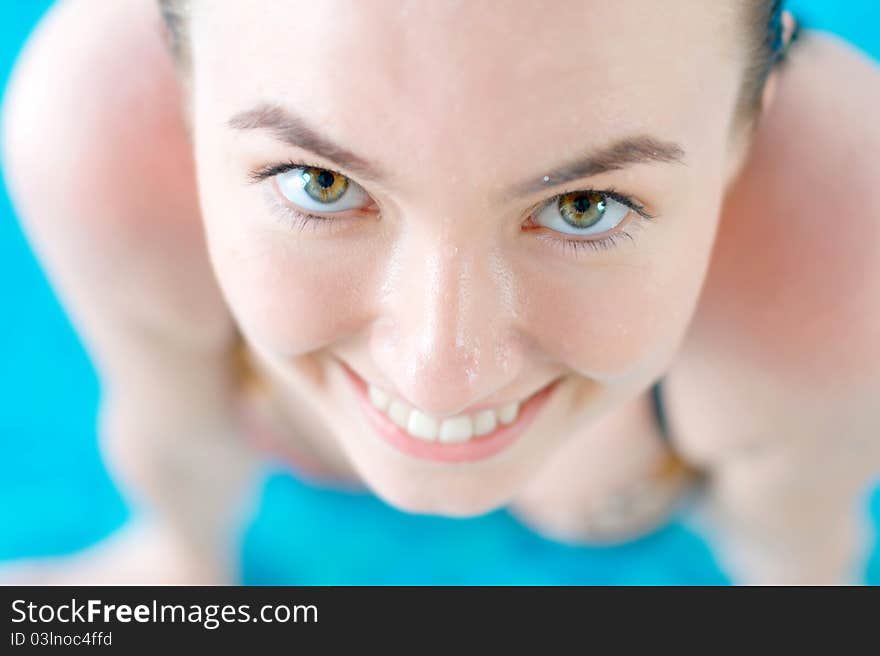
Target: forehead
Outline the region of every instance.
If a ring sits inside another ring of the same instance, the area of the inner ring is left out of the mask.
[[[195,2],[192,11],[195,101],[209,104],[218,121],[265,100],[285,105],[346,147],[395,169],[404,158],[411,165],[471,167],[509,167],[508,161],[530,160],[527,170],[532,172],[546,153],[549,165],[629,133],[646,133],[681,141],[729,104],[731,109],[741,64],[738,47],[743,29],[733,3],[707,3],[702,0],[526,2],[347,0],[297,2],[271,0],[245,3]]]

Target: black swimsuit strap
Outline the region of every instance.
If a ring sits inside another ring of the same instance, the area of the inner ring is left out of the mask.
[[[664,408],[661,386],[661,380],[657,380],[651,387],[651,393],[652,405],[656,421],[663,441],[669,446],[671,446],[671,441],[667,419],[667,415]]]

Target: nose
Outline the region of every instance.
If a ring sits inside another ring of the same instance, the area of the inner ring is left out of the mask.
[[[384,375],[394,386],[393,391],[418,408],[440,417],[466,412],[468,407],[485,401],[517,379],[521,366],[521,355],[514,328],[515,298],[513,277],[498,253],[486,246],[486,240],[464,235],[457,239],[435,234],[418,235],[399,243],[393,252],[384,278],[382,316],[375,322],[371,338],[372,357]]]

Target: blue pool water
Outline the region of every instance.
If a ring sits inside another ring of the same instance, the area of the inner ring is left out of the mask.
[[[402,514],[369,495],[327,491],[307,485],[278,470],[266,476],[258,511],[242,537],[243,582],[255,584],[368,584],[452,583],[549,584],[710,584],[727,582],[702,538],[677,522],[651,537],[623,547],[596,549],[566,547],[534,535],[502,510],[468,521]],[[129,511],[110,480],[97,450],[94,426],[98,395],[97,377],[22,236],[4,191],[0,186],[0,298],[4,299],[0,334],[0,560],[64,553],[87,546],[123,525]],[[842,3],[829,0],[802,0],[791,4],[805,23],[838,33],[880,59],[880,3],[869,0]],[[0,4],[0,88],[4,87],[11,65],[29,30],[51,3],[44,0],[8,0]],[[880,584],[880,549],[875,549],[865,567],[865,581]],[[880,526],[880,488],[865,500],[865,509]]]

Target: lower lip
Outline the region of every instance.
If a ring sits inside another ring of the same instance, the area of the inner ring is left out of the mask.
[[[416,458],[433,461],[451,463],[471,462],[485,460],[499,453],[509,446],[527,429],[558,384],[559,380],[553,382],[532,396],[521,405],[517,419],[513,424],[503,425],[487,435],[472,438],[466,442],[449,444],[425,441],[412,436],[391,421],[389,417],[374,406],[368,398],[367,384],[344,363],[343,368],[358,394],[360,404],[368,422],[383,439],[402,453]]]

